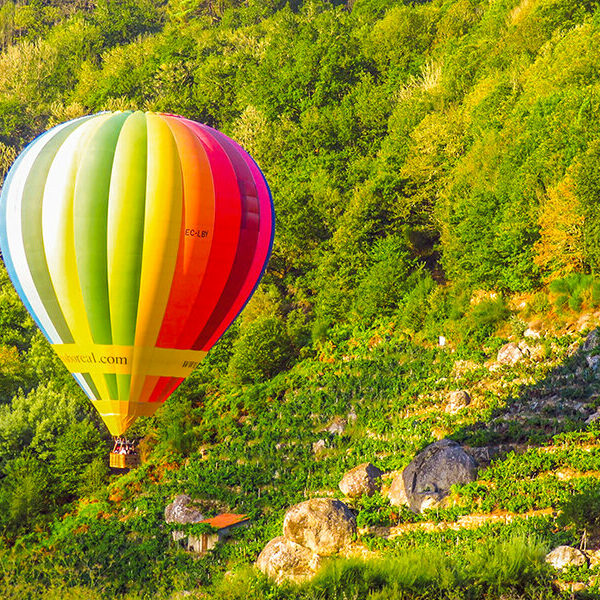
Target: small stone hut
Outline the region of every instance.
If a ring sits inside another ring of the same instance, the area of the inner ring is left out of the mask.
[[[247,526],[249,523],[249,518],[245,514],[222,513],[215,517],[202,520],[198,523],[204,523],[213,527],[216,531],[209,533],[204,533],[198,536],[191,535],[179,537],[179,541],[187,550],[195,552],[199,554],[203,554],[212,549],[230,535],[231,531],[236,528],[242,526]]]

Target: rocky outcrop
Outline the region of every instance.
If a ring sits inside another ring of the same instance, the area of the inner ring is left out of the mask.
[[[338,552],[350,543],[356,531],[356,521],[354,515],[344,503],[338,500],[316,498],[301,503],[290,508],[284,517],[283,534],[289,540],[307,548],[321,556],[329,556]]]
[[[381,488],[381,476],[383,472],[370,463],[364,463],[347,472],[343,477],[339,484],[339,489],[347,496],[351,498],[357,498],[364,495],[371,496]]]
[[[600,418],[600,412],[597,411],[592,414],[588,416],[584,423],[587,425],[589,425],[599,420]]]
[[[585,352],[589,352],[597,348],[600,343],[600,331],[597,329],[593,329],[587,336],[582,346],[582,350]]]
[[[311,578],[321,566],[321,557],[335,554],[349,544],[356,531],[356,520],[349,508],[341,501],[322,498],[318,498],[303,502],[290,508],[285,515],[283,529],[284,535],[272,539],[265,547],[256,561],[256,567],[279,583],[287,579],[298,582]]]
[[[499,349],[497,356],[497,362],[501,364],[508,365],[514,365],[525,357],[525,354],[517,344],[511,342],[511,343],[506,344]]]
[[[598,371],[600,364],[600,355],[595,355],[591,356],[586,356],[586,361],[590,370],[594,371]]]
[[[191,506],[192,502],[190,496],[182,494],[177,496],[165,509],[164,515],[166,523],[178,523],[182,524],[197,523],[204,520],[204,516],[195,507]]]
[[[562,545],[564,546],[559,546],[546,555],[546,562],[556,569],[561,570],[571,566],[582,566],[586,564],[587,560],[585,554],[581,551],[572,547]]]
[[[278,583],[288,579],[296,582],[300,582],[311,578],[321,565],[321,557],[310,550],[282,536],[271,539],[261,552],[256,562],[256,567]]]
[[[470,404],[471,398],[468,392],[464,390],[456,390],[448,393],[447,398],[447,402],[446,407],[444,411],[450,414],[455,414]]]
[[[402,473],[402,477],[407,498],[411,509],[416,512],[420,512],[426,508],[431,508],[437,505],[448,493],[452,485],[468,483],[475,480],[477,472],[477,465],[474,459],[456,442],[447,439],[443,439],[428,446],[415,457]]]

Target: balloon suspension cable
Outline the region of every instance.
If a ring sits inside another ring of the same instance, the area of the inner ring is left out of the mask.
[[[125,438],[118,436],[113,436],[114,445],[111,454],[119,454],[132,455],[137,453],[135,441]]]

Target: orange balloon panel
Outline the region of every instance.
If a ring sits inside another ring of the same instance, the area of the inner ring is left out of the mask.
[[[241,311],[259,282],[270,254],[274,229],[272,200],[265,178],[252,158],[232,140],[212,128],[174,115],[130,111],[92,115],[61,124],[38,137],[22,152],[7,175],[0,199],[0,245],[7,270],[22,300],[51,344],[99,411],[112,434],[121,435],[138,416],[151,415],[193,369]]]

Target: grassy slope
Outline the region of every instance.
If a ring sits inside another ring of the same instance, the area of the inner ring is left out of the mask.
[[[357,334],[345,342],[324,347],[316,359],[306,360],[261,388],[208,394],[195,427],[198,443],[184,454],[159,455],[158,446],[141,468],[114,479],[108,489],[80,502],[67,517],[52,525],[52,531],[19,543],[6,576],[12,590],[16,581],[80,584],[112,596],[146,594],[168,597],[174,589],[194,589],[218,586],[223,573],[250,564],[267,541],[280,533],[285,508],[305,498],[324,495],[341,497],[336,485],[344,471],[367,459],[386,471],[401,469],[422,446],[445,435],[474,447],[504,445],[515,449],[493,461],[474,483],[455,489],[448,507],[417,517],[407,511],[391,508],[381,494],[356,505],[361,533],[350,553],[364,557],[401,555],[411,548],[441,548],[457,556],[467,556],[483,542],[500,541],[520,534],[535,535],[546,547],[579,541],[574,531],[555,525],[556,512],[574,494],[597,487],[597,474],[600,469],[600,428],[583,422],[597,407],[597,380],[579,347],[584,335],[576,327],[579,315],[567,314],[561,327],[537,340],[527,339],[533,355],[514,367],[492,367],[496,347],[508,338],[491,338],[488,353],[458,356],[452,348],[436,348],[413,342],[387,325]],[[252,526],[206,559],[195,561],[169,544],[169,533],[162,523],[162,511],[171,497],[182,492],[201,498],[220,500],[220,507],[251,513]],[[444,412],[446,390],[469,389],[474,402],[455,416]],[[357,417],[341,436],[321,432],[335,416],[345,417],[353,409]],[[316,458],[311,445],[322,438],[328,447]],[[584,331],[600,323],[598,314],[588,314]],[[596,570],[567,576],[587,580]],[[466,517],[492,515],[492,519]]]

